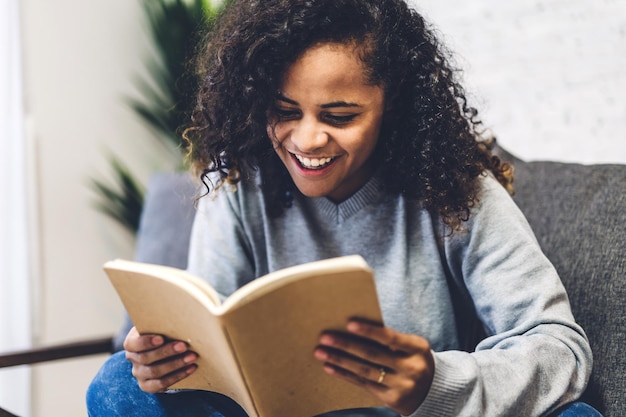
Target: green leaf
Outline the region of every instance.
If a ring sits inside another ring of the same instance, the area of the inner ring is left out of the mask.
[[[98,179],[92,178],[90,181],[90,187],[100,196],[99,200],[94,203],[96,209],[120,224],[134,235],[138,229],[144,197],[144,189],[127,168],[117,157],[111,155],[110,160],[111,167],[113,171],[113,183],[110,184]]]

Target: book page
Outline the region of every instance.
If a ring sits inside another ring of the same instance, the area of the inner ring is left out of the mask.
[[[194,295],[199,299],[204,298],[199,293],[204,294],[210,301],[209,307],[213,312],[218,313],[217,307],[221,304],[221,298],[214,288],[204,280],[181,269],[162,265],[136,262],[118,259],[106,263],[104,267],[105,271],[110,268],[117,268],[135,272],[146,273],[152,276],[156,276],[165,280],[173,280],[178,283],[180,279],[186,281],[192,285],[179,284],[185,286],[186,290],[192,294],[198,294]]]
[[[230,309],[223,316],[234,348],[254,401],[261,416],[274,416],[307,417],[338,409],[381,406],[380,402],[363,389],[325,374],[322,368],[322,363],[313,358],[313,352],[323,330],[345,330],[348,318],[357,317],[382,322],[374,281],[370,269],[361,266],[354,268],[339,268],[334,272],[327,271],[319,276],[299,278],[274,288],[260,297],[241,297],[245,301],[230,305]]]
[[[367,273],[372,273],[365,260],[360,255],[351,255],[307,263],[287,268],[282,269],[258,278],[248,283],[237,290],[226,299],[220,309],[221,314],[227,310],[244,304],[250,302],[294,281],[313,276],[325,275],[331,273],[352,270],[362,270]]]
[[[199,354],[197,371],[169,388],[176,389],[195,389],[219,392],[235,400],[252,416],[257,414],[239,370],[239,365],[231,352],[230,343],[224,333],[220,317],[216,312],[214,293],[219,303],[219,297],[213,289],[200,289],[191,283],[185,272],[174,268],[118,260],[105,264],[105,270],[119,295],[133,323],[141,334],[161,334],[168,338],[187,342],[191,350]]]

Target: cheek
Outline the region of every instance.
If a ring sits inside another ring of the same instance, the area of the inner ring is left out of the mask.
[[[276,139],[275,138],[275,127],[272,123],[268,123],[266,129],[267,134],[270,139],[273,143]]]
[[[362,157],[368,157],[374,150],[379,139],[380,134],[379,130],[374,128],[375,129],[366,129],[362,131],[358,134],[354,136],[354,140],[352,140],[350,145],[354,151],[358,153]]]
[[[274,124],[268,124],[267,127],[267,134],[270,139],[272,142],[275,148],[280,145],[280,143],[285,139],[281,139],[281,129],[278,123]]]
[[[282,159],[283,158],[284,148],[283,143],[285,137],[281,138],[281,130],[278,126],[274,125],[268,125],[267,130],[267,134],[272,144],[273,149],[278,156]]]

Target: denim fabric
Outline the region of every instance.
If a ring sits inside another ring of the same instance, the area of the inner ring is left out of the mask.
[[[599,412],[590,406],[584,403],[580,402],[576,402],[569,405],[558,411],[550,417],[604,417]]]
[[[228,417],[245,417],[246,415],[234,402],[220,395],[202,391],[190,391],[173,394],[150,394],[141,390],[132,374],[132,364],[125,359],[125,353],[121,351],[111,356],[94,378],[87,391],[87,408],[89,417],[143,417],[147,416],[162,417],[181,417],[192,416],[215,417],[225,417],[226,412]]]
[[[89,417],[195,417],[247,417],[246,413],[233,401],[228,398],[218,394],[202,391],[182,391],[176,393],[150,394],[141,390],[132,374],[132,367],[125,357],[125,353],[121,351],[111,356],[95,376],[87,391],[87,408]],[[346,410],[325,414],[324,417],[397,417],[399,415],[387,409],[373,409]]]
[[[94,378],[87,391],[87,408],[89,417],[142,417],[146,416],[159,417],[247,417],[246,413],[233,401],[221,395],[203,391],[183,391],[171,394],[150,394],[141,390],[132,374],[132,366],[126,359],[123,351],[111,356]],[[387,408],[368,408],[370,409],[345,410],[324,414],[323,417],[398,417],[400,416]],[[550,417],[603,417],[596,410],[584,403],[572,403]]]

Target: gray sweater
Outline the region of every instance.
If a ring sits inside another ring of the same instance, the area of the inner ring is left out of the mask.
[[[191,238],[189,270],[205,278],[225,297],[254,278],[288,266],[336,256],[361,254],[374,270],[385,324],[401,332],[417,334],[430,341],[435,357],[435,377],[426,399],[412,416],[543,416],[565,402],[573,401],[583,392],[591,370],[591,351],[584,332],[574,321],[565,291],[556,272],[539,247],[525,219],[508,194],[492,176],[481,177],[482,189],[479,200],[463,230],[445,238],[440,220],[422,208],[418,201],[386,193],[380,180],[375,177],[347,201],[336,204],[324,198],[296,197],[292,206],[279,218],[268,218],[256,177],[242,181],[235,189],[221,188],[214,197],[201,198]]]

